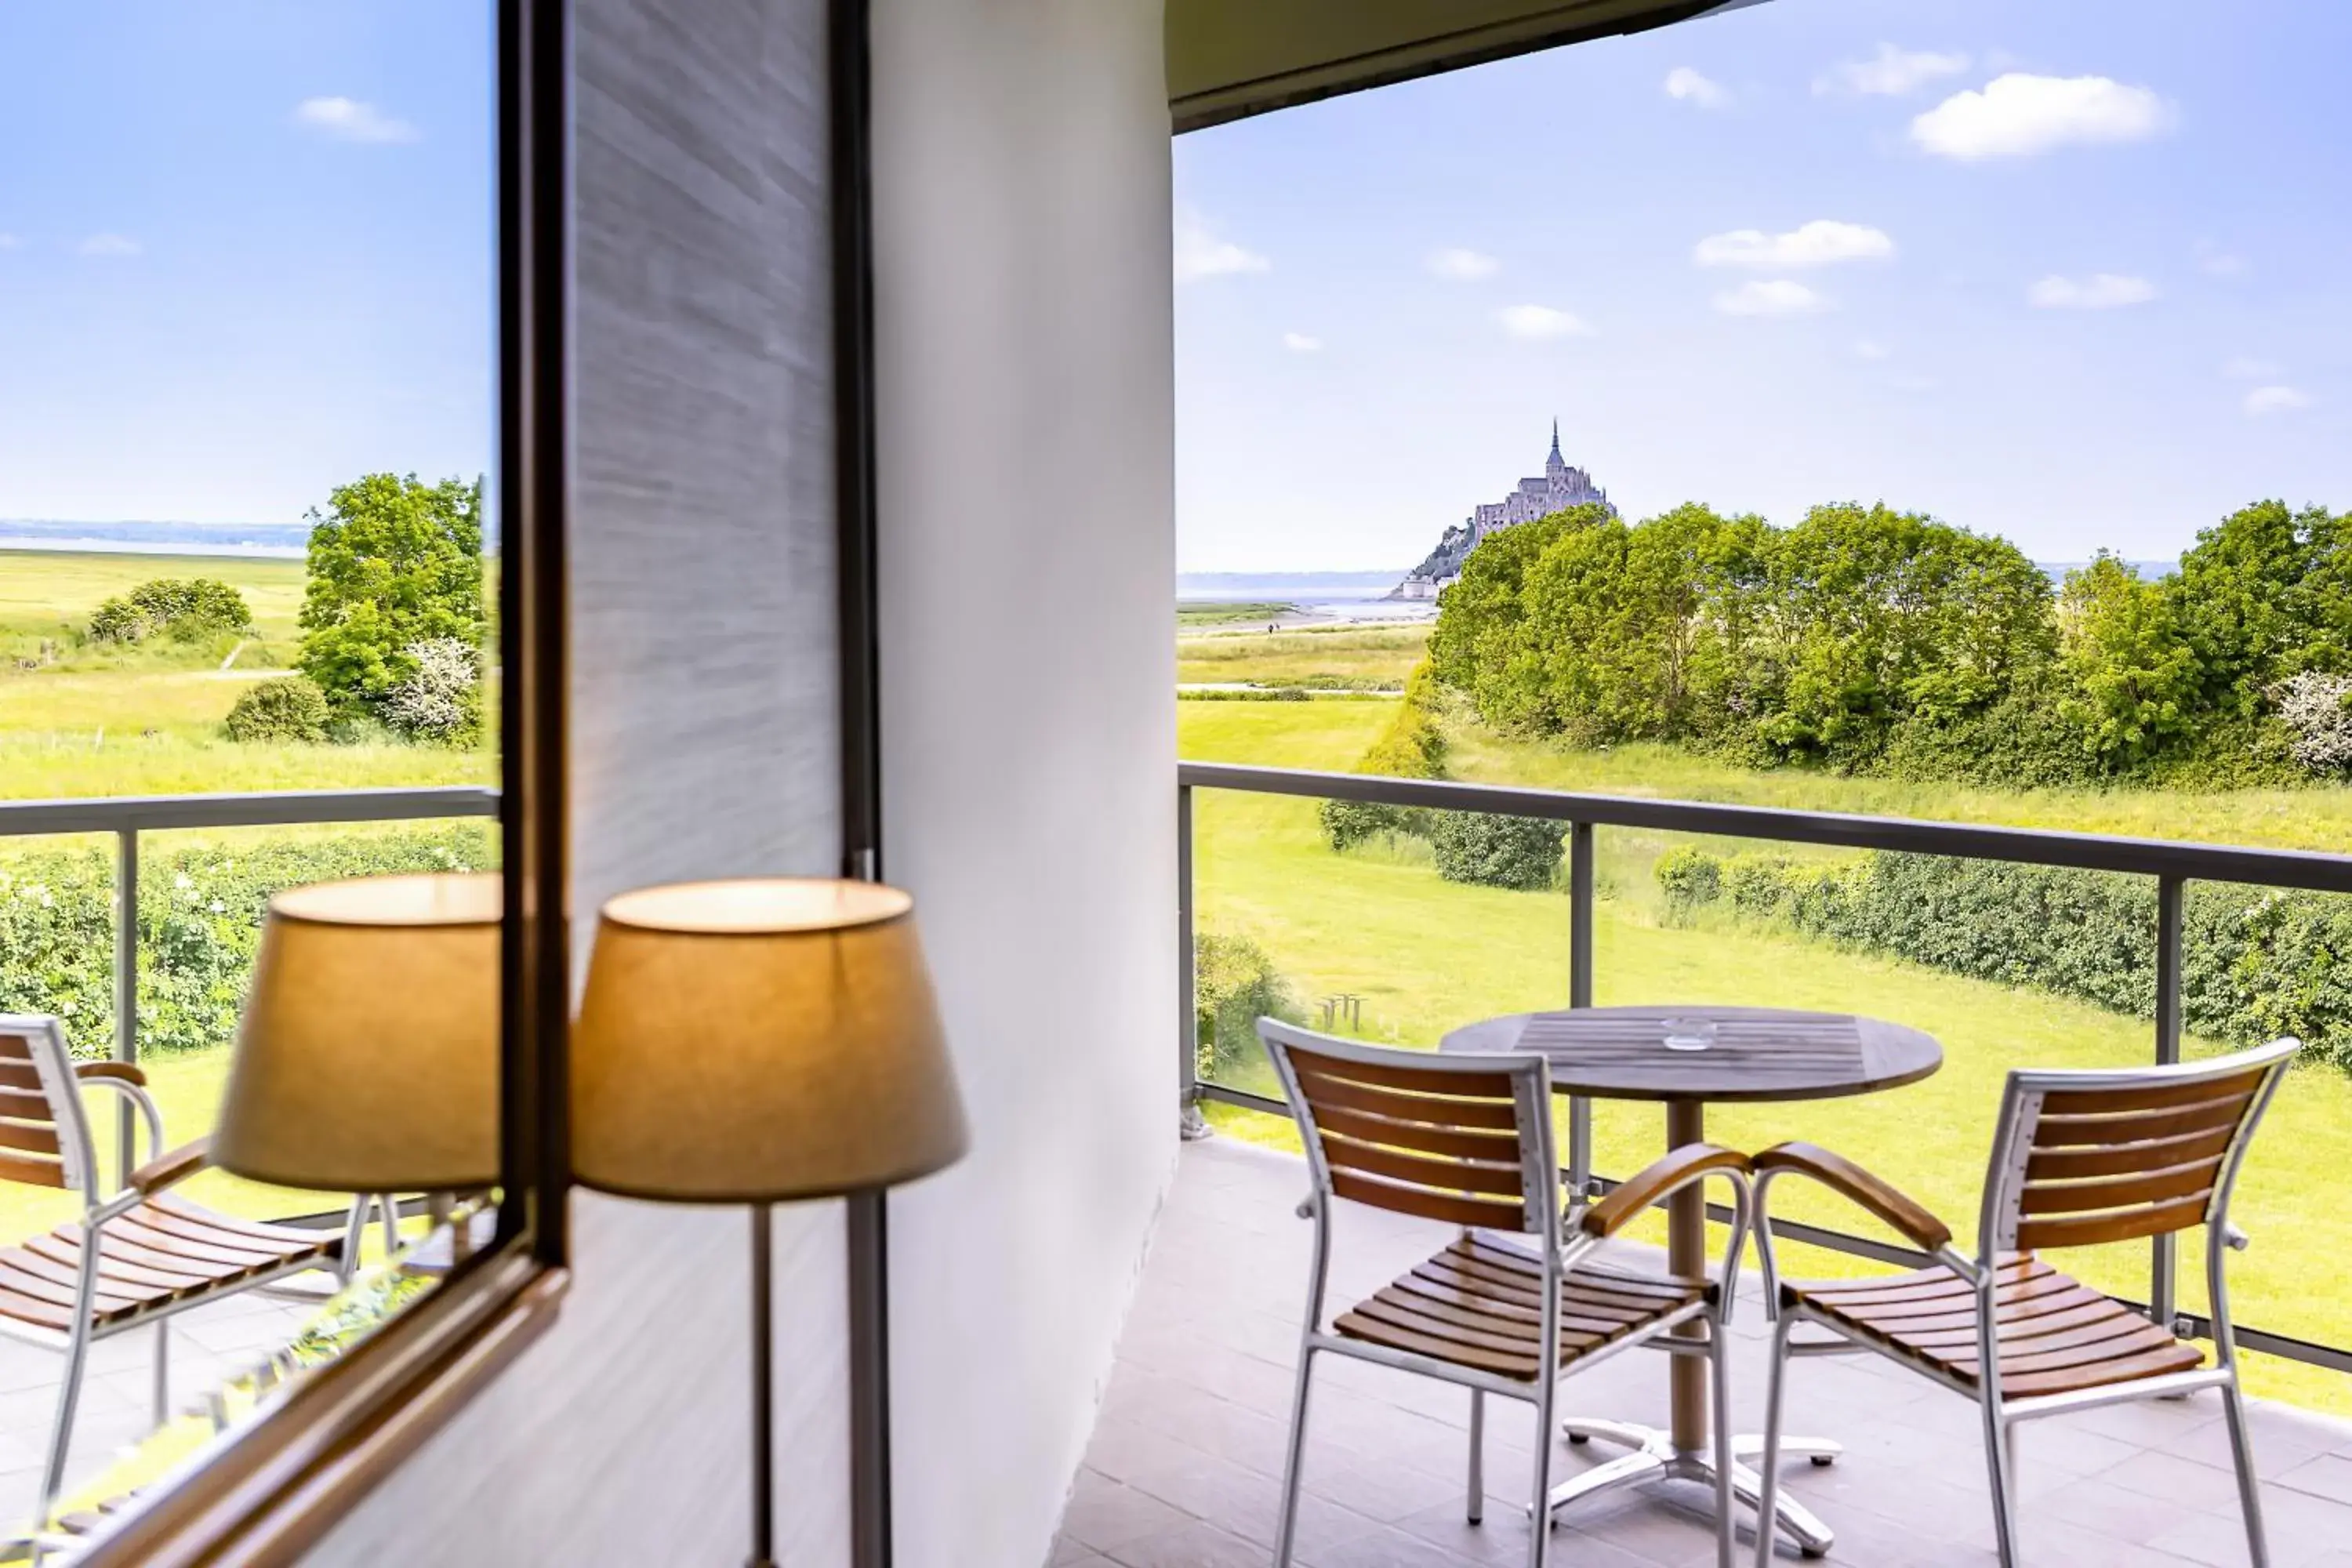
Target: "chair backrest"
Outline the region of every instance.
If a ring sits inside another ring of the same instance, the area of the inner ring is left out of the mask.
[[[1317,1190],[1389,1210],[1477,1227],[1559,1237],[1559,1200],[1546,1062],[1538,1055],[1454,1056],[1362,1045],[1262,1018],[1256,1024],[1300,1129]]]
[[[88,1119],[61,1022],[50,1015],[0,1015],[0,1179],[90,1194],[95,1163]]]
[[[2245,1149],[2299,1044],[2286,1039],[2202,1062],[2122,1070],[2028,1070],[2011,1073],[1989,1170],[1979,1236],[1985,1256],[2131,1240],[2222,1222]]]

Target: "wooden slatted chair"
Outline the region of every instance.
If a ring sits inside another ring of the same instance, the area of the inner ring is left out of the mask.
[[[0,1251],[0,1334],[62,1350],[66,1357],[42,1481],[41,1504],[45,1516],[59,1490],[89,1347],[96,1342],[152,1324],[157,1331],[152,1382],[155,1420],[168,1416],[168,1318],[174,1313],[310,1268],[337,1269],[344,1244],[339,1235],[236,1220],[169,1193],[169,1188],[208,1166],[205,1140],[163,1152],[162,1117],[138,1068],[119,1062],[72,1062],[60,1022],[50,1016],[0,1015],[0,1180],[74,1191],[87,1202],[83,1219]],[[103,1196],[82,1090],[95,1086],[121,1095],[138,1109],[147,1134],[150,1161],[134,1170],[122,1192]]]
[[[1756,1156],[1758,1226],[1769,1296],[1779,1308],[1763,1460],[1762,1518],[1773,1509],[1786,1366],[1791,1356],[1863,1349],[1881,1353],[1980,1405],[2000,1563],[2016,1567],[2014,1434],[2017,1423],[2095,1405],[2221,1389],[2253,1568],[2268,1563],[2225,1279],[2225,1258],[2247,1240],[2228,1219],[2230,1199],[2247,1146],[2299,1045],[2287,1039],[2205,1062],[2137,1069],[2012,1071],[2009,1077],[1984,1188],[1976,1257],[1958,1252],[1945,1222],[1865,1169],[1810,1143],[1785,1143]],[[1936,1257],[1935,1266],[1897,1277],[1811,1284],[1779,1282],[1765,1207],[1773,1180],[1800,1174],[1839,1192]],[[2200,1347],[2051,1266],[2040,1253],[2169,1234],[2204,1226],[2214,1353],[2210,1366]],[[1827,1328],[1835,1338],[1792,1343],[1799,1322]],[[1758,1568],[1770,1562],[1769,1531],[1759,1540]]]
[[[1313,1187],[1299,1212],[1316,1221],[1307,1307],[1298,1360],[1275,1563],[1291,1563],[1312,1371],[1318,1354],[1341,1354],[1467,1386],[1471,1396],[1467,1519],[1481,1521],[1484,1402],[1489,1393],[1534,1404],[1537,1414],[1529,1563],[1543,1568],[1548,1551],[1555,1387],[1563,1376],[1694,1323],[1705,1324],[1705,1352],[1712,1363],[1715,1430],[1729,1431],[1725,1331],[1749,1214],[1744,1155],[1700,1143],[1676,1150],[1564,1224],[1547,1063],[1537,1055],[1450,1056],[1364,1046],[1260,1018],[1257,1025],[1301,1131]],[[1736,1217],[1721,1281],[1611,1272],[1590,1265],[1594,1250],[1650,1206],[1713,1174],[1732,1185]],[[1462,1226],[1461,1237],[1324,1326],[1334,1198]],[[1718,1563],[1733,1561],[1731,1465],[1717,1468]],[[1531,1237],[1533,1248],[1496,1246],[1482,1231]]]

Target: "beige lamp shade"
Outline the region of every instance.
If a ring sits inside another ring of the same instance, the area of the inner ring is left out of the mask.
[[[772,879],[677,884],[618,896],[603,909],[583,1003],[572,1039],[572,1133],[574,1175],[588,1185],[636,1197],[705,1203],[786,1201],[885,1187],[933,1173],[958,1159],[967,1144],[962,1110],[906,892],[876,884],[832,879]]]
[[[241,1176],[285,1186],[362,1193],[447,1190],[488,1185],[499,1177],[499,938],[503,896],[498,873],[392,875],[324,883],[282,891],[271,899],[213,1150],[215,1163]]]

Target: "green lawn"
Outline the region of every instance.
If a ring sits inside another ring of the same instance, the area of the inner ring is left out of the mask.
[[[1653,921],[1646,900],[1604,897],[1595,930],[1596,993],[1599,1002],[1712,1001],[1849,1009],[1906,1022],[1937,1036],[1948,1053],[1945,1069],[1925,1082],[1880,1096],[1718,1112],[1710,1135],[1741,1148],[1801,1135],[1853,1153],[1924,1200],[1969,1234],[2002,1075],[2021,1065],[2124,1065],[2149,1059],[2151,1026],[2070,1002],[1754,931],[1668,929]],[[1197,798],[1197,906],[1205,923],[1255,939],[1296,985],[1303,1003],[1342,991],[1365,996],[1362,1033],[1370,1038],[1425,1047],[1460,1021],[1566,1002],[1570,922],[1566,898],[1448,885],[1411,854],[1332,855],[1318,838],[1312,801],[1208,792]],[[2231,1270],[2240,1321],[2289,1334],[2352,1344],[2352,1304],[2337,1289],[2336,1262],[2352,1245],[2352,1212],[2341,1204],[2336,1174],[2352,1151],[2352,1086],[2340,1072],[2311,1068],[2292,1077],[2246,1172],[2236,1215],[2256,1241]],[[1344,770],[1387,719],[1387,703],[1186,704],[1180,709],[1181,748],[1187,757]],[[1595,1118],[1601,1168],[1624,1174],[1657,1154],[1662,1131],[1654,1110],[1602,1105]],[[2316,1407],[2352,1412],[2352,1380],[2279,1361],[2257,1360],[2254,1387]],[[2122,1292],[2145,1292],[2147,1250],[2125,1247],[2069,1258],[2069,1267]],[[1869,1222],[1832,1200],[1786,1187],[1787,1214],[1856,1230]],[[1796,1261],[1798,1270],[1849,1274],[1868,1268],[1841,1255],[1810,1252]],[[1223,1120],[1238,1133],[1280,1141],[1282,1126],[1240,1112]],[[2183,1284],[2184,1305],[2201,1304],[2202,1288]],[[2189,1247],[2184,1281],[2201,1267]]]
[[[1256,623],[1263,626],[1295,609],[1288,602],[1233,602],[1180,601],[1175,611],[1179,629],[1219,626]]]

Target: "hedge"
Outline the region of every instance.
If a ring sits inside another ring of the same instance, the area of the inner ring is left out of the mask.
[[[2155,1013],[2157,900],[2153,878],[1879,851],[1834,861],[1801,861],[1767,854],[1711,855],[1684,848],[1661,858],[1656,872],[1671,911],[1683,914],[1717,900],[1746,916],[1840,943],[1963,974],[2074,997],[2126,1016],[2152,1018]],[[2205,882],[2189,884],[2184,902],[2183,1013],[2188,1029],[2231,1047],[2246,1047],[2290,1034],[2303,1041],[2307,1058],[2352,1068],[2352,898]]]
[[[486,868],[497,863],[496,827],[488,822],[466,822],[333,837],[185,847],[142,856],[139,909],[138,1037],[142,1056],[225,1046],[232,1038],[255,955],[265,902],[278,889],[308,882],[381,872]],[[92,1059],[110,1055],[113,1045],[112,874],[110,854],[92,848],[39,850],[0,858],[0,1011],[49,1013],[62,1017],[75,1056]]]

